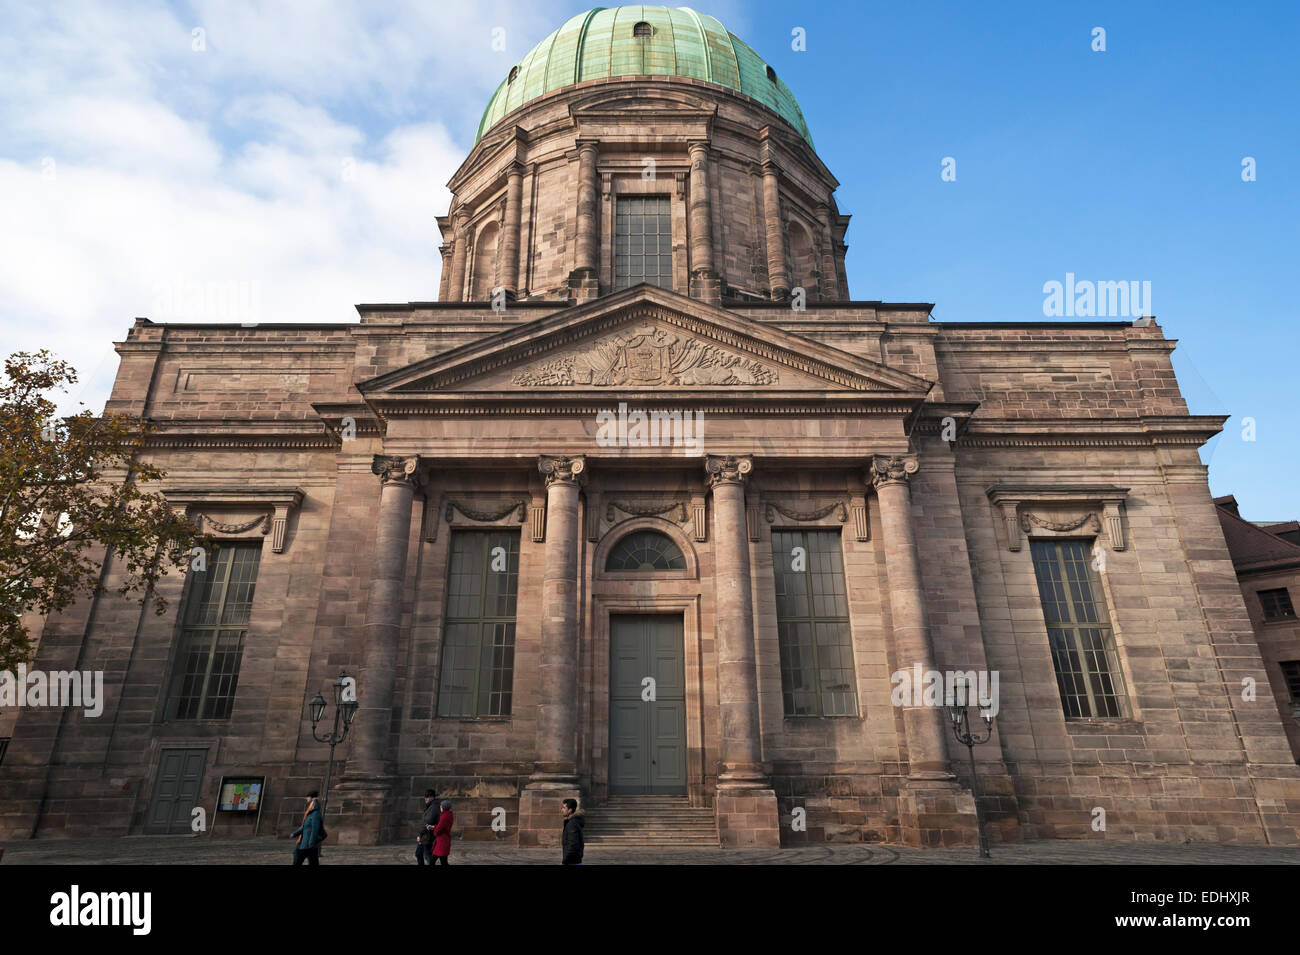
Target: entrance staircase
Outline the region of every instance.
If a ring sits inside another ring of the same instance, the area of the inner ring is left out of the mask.
[[[599,806],[584,810],[587,819],[584,829],[586,846],[593,847],[679,848],[719,847],[719,841],[714,810],[710,808],[692,808],[686,796],[638,795],[615,795]]]

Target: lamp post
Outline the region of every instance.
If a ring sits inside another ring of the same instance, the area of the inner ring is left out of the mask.
[[[980,857],[989,858],[990,854],[980,804],[976,766],[973,753],[974,746],[988,741],[991,737],[994,716],[990,708],[981,709],[980,714],[987,728],[982,737],[978,734],[978,730],[972,730],[968,716],[966,687],[963,681],[957,681],[954,685],[953,702],[946,706],[956,739],[967,747],[970,763],[972,792],[975,805]]]
[[[333,683],[335,708],[333,730],[323,737],[319,734],[317,728],[328,704],[319,691],[309,703],[313,735],[318,742],[329,743],[330,750],[321,802],[322,813],[327,802],[334,758],[334,747],[344,741],[356,714],[358,705],[355,695],[355,681],[344,670],[340,670],[339,678]]]

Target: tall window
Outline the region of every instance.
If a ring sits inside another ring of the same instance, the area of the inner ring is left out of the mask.
[[[1112,630],[1099,578],[1092,569],[1089,541],[1065,540],[1031,540],[1031,551],[1060,693],[1066,717],[1070,719],[1103,718],[1121,718],[1125,715],[1123,682],[1115,651]]]
[[[1294,619],[1296,615],[1287,588],[1274,589],[1257,591],[1265,619],[1270,621],[1288,619]]]
[[[615,229],[615,289],[624,289],[645,282],[672,290],[672,237],[669,199],[665,196],[632,196],[619,198],[617,202]]]
[[[504,531],[456,531],[451,536],[445,628],[438,707],[439,717],[509,716],[511,711],[519,553],[519,533]]]
[[[180,656],[169,709],[169,718],[181,720],[202,719],[222,720],[230,717],[238,679],[243,645],[249,622],[261,552],[261,541],[216,543],[212,546],[204,572],[195,571],[186,603]]]
[[[773,531],[772,540],[784,712],[788,716],[858,716],[858,712],[849,619],[840,537],[836,531]]]
[[[1281,661],[1280,666],[1284,676],[1291,703],[1300,707],[1300,659],[1290,661]]]

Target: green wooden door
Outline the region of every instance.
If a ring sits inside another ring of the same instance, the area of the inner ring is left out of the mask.
[[[686,794],[685,692],[683,627],[681,617],[641,615],[611,618],[610,787],[611,794]]]
[[[204,774],[207,751],[203,749],[165,749],[161,755],[153,795],[148,809],[147,831],[155,833],[187,833],[191,831],[191,812],[198,805],[200,788]]]

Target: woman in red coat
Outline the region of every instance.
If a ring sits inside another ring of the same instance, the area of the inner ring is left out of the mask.
[[[451,839],[451,831],[454,820],[450,800],[443,800],[440,807],[442,811],[434,831],[434,842],[432,850],[433,865],[448,865]]]

